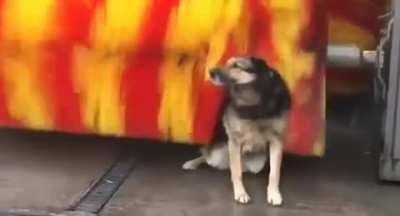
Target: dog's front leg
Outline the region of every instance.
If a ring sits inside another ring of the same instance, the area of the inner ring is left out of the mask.
[[[283,204],[282,203],[282,198],[279,187],[280,179],[281,166],[283,154],[283,147],[282,143],[278,140],[277,139],[273,139],[270,143],[270,166],[269,181],[267,189],[267,202],[275,206]]]
[[[238,202],[244,204],[248,203],[250,201],[250,197],[247,193],[244,187],[242,179],[242,166],[241,147],[240,143],[238,143],[230,139],[229,144],[229,155],[230,163],[231,179],[233,186],[234,195],[234,199]]]

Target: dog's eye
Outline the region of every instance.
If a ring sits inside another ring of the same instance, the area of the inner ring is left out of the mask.
[[[270,78],[273,78],[274,77],[274,73],[272,72],[270,72],[269,75]]]
[[[252,70],[250,68],[242,64],[237,63],[239,62],[234,62],[232,66],[233,68],[237,68],[242,70],[250,72]]]

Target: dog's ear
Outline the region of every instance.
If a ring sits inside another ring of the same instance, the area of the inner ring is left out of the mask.
[[[262,95],[262,99],[264,102],[265,108],[269,110],[269,112],[274,113],[289,110],[291,106],[292,101],[290,92],[285,81],[281,75],[274,69],[268,66],[263,60],[254,58],[252,61],[258,71],[257,87],[258,91],[260,91]]]
[[[272,95],[275,99],[277,104],[277,108],[281,110],[289,110],[291,106],[292,101],[291,98],[291,94],[286,82],[280,74],[280,73],[273,69],[271,69],[271,71],[274,75],[270,78],[271,88],[273,95]]]
[[[284,110],[289,110],[291,106],[292,101],[291,98],[290,90],[288,88],[285,82],[279,74],[278,73],[276,84],[278,84],[273,86],[274,97],[276,98],[279,109]]]
[[[271,69],[264,60],[260,59],[261,58],[252,57],[250,58],[254,69],[254,72],[258,74],[264,73],[269,71],[269,69]]]

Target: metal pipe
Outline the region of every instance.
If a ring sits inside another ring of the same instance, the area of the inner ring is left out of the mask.
[[[360,68],[368,66],[372,66],[376,63],[377,52],[368,50],[363,51],[355,45],[329,45],[327,51],[327,66],[333,68]]]

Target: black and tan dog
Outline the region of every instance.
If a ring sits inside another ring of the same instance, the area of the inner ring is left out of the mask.
[[[187,162],[183,165],[184,170],[195,169],[202,163],[206,163],[213,167],[221,169],[226,169],[230,168],[234,194],[234,199],[240,203],[249,203],[250,197],[246,191],[242,181],[242,172],[248,171],[256,173],[262,170],[266,162],[268,147],[270,160],[269,181],[267,189],[267,202],[273,205],[282,205],[282,198],[279,187],[281,166],[283,151],[283,145],[285,141],[288,113],[291,103],[291,99],[289,91],[282,77],[273,69],[268,66],[263,60],[251,57],[238,57],[228,60],[224,67],[211,70],[210,75],[214,83],[218,85],[224,85],[229,95],[228,101],[223,114],[223,124],[227,137],[227,142],[220,142],[201,149],[202,156]]]

